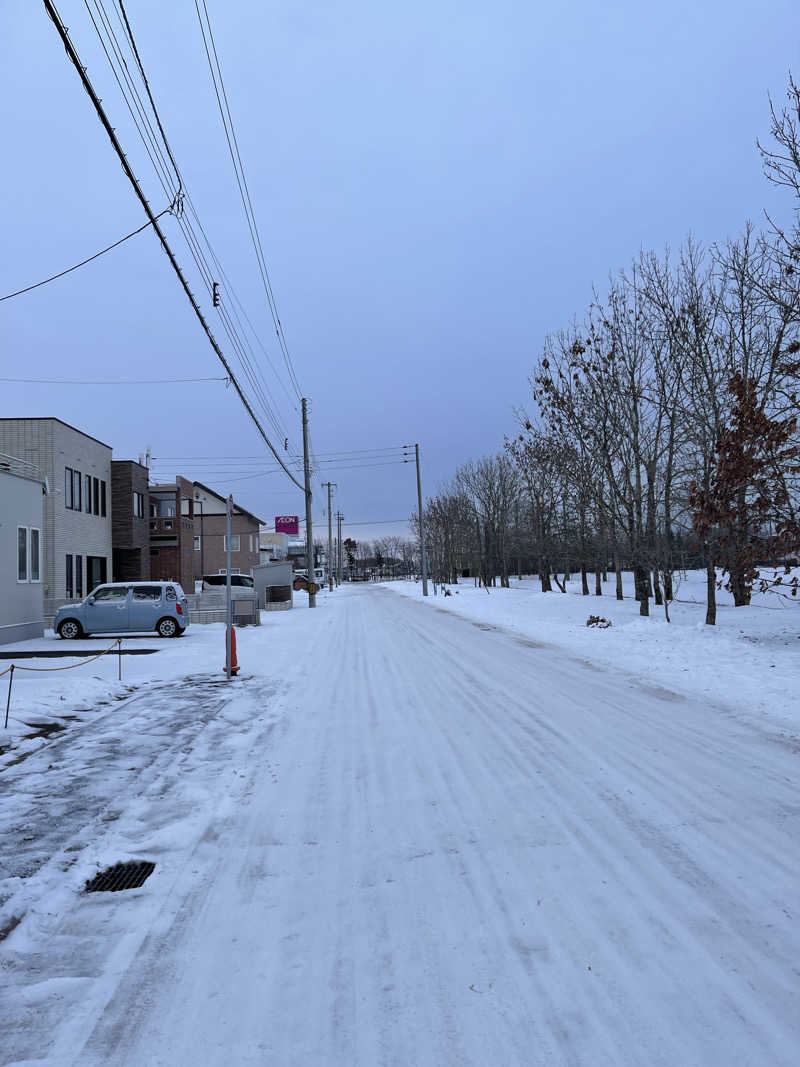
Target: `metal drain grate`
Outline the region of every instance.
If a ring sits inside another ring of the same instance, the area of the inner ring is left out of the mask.
[[[85,892],[113,892],[141,887],[155,869],[155,863],[147,861],[135,862],[119,863],[99,873],[85,885]]]

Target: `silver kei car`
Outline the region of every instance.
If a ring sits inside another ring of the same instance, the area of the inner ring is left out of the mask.
[[[188,604],[182,588],[177,582],[153,582],[105,583],[95,588],[82,602],[65,605],[59,608],[54,619],[54,630],[64,639],[86,637],[93,633],[156,632],[162,637],[181,637],[189,624]]]

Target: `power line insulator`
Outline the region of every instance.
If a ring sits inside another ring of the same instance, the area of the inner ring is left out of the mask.
[[[220,304],[219,283],[214,282],[212,292],[212,302],[214,307],[218,307]]]

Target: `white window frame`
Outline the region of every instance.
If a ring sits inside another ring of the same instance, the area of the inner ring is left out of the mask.
[[[193,540],[194,547],[194,551],[201,551],[201,535],[194,535]]]
[[[41,584],[42,556],[42,546],[41,529],[37,527],[30,527],[17,525],[16,556],[17,584]],[[25,553],[24,568],[25,572],[24,577],[20,577],[19,556],[20,541],[19,536],[20,531],[24,531],[24,547]],[[32,534],[35,530],[37,537],[36,568],[37,577],[33,577],[32,540]]]
[[[16,555],[17,584],[26,584],[29,580],[29,527],[17,526],[17,536],[15,545]],[[21,545],[19,535],[20,531],[23,532],[24,551],[25,555],[24,562],[24,576],[20,578],[20,561],[19,554]]]
[[[28,531],[28,564],[29,582],[32,584],[41,584],[42,579],[41,575],[42,569],[42,540],[41,529],[37,527],[30,527]],[[34,555],[31,547],[32,535],[35,530],[37,537],[36,566],[37,577],[33,577],[33,566],[32,566]]]
[[[231,552],[237,552],[241,551],[241,542],[239,533],[231,533]],[[223,535],[223,550],[227,552],[228,547],[227,540],[227,535]]]

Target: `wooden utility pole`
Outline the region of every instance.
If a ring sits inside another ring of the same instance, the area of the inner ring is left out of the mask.
[[[425,543],[424,530],[422,494],[420,468],[419,444],[417,443],[415,447],[416,466],[418,497],[418,511],[420,536],[421,567],[423,596],[428,596],[427,571],[427,565]]]
[[[309,585],[309,607],[316,608],[316,595],[311,590],[314,578],[313,538],[312,523],[312,504],[311,475],[308,434],[308,402],[306,398],[301,398],[304,459],[305,504],[306,508],[306,550],[307,578]]]
[[[332,489],[337,483],[326,482],[321,484],[327,486],[328,494],[328,573],[329,591],[333,591],[334,586],[333,571],[333,548],[332,525],[331,500],[332,500]]]
[[[342,582],[342,568],[343,558],[342,535],[342,522],[343,516],[341,512],[337,512],[337,527],[338,531],[337,540],[337,581],[340,586]]]

